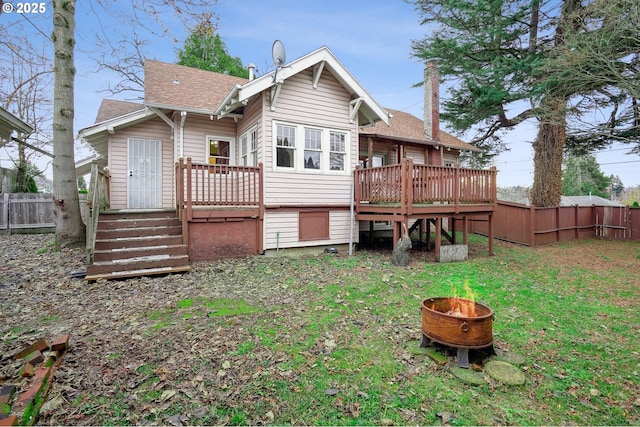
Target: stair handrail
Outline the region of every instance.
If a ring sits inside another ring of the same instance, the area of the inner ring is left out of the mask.
[[[108,197],[108,173],[99,165],[97,161],[93,161],[91,167],[91,174],[90,183],[87,196],[86,213],[86,241],[87,265],[93,264],[96,237],[97,233],[99,214],[101,210],[107,208],[109,204]]]

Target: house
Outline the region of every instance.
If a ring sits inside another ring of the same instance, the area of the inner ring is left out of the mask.
[[[3,147],[13,139],[18,138],[23,140],[35,130],[32,127],[13,114],[0,106],[0,148]],[[5,192],[10,192],[13,190],[15,183],[15,171],[2,168],[0,168],[0,193]]]
[[[19,118],[0,106],[0,147],[4,146],[7,142],[11,141],[12,137],[22,138],[23,139],[35,130]]]
[[[443,158],[455,162],[455,152],[476,149],[448,135],[436,138],[405,134],[421,120],[397,111],[395,122],[390,113],[376,102],[327,47],[323,47],[259,77],[246,79],[149,60],[145,62],[145,88],[143,104],[108,100],[103,101],[94,125],[81,130],[80,135],[97,153],[102,164],[108,168],[109,209],[121,211],[165,209],[174,211],[182,222],[184,240],[191,261],[260,253],[278,253],[284,250],[318,249],[357,242],[360,235],[350,210],[364,206],[351,194],[362,195],[358,182],[378,179],[373,176],[354,178],[354,169],[371,170],[370,166],[404,165],[405,159],[422,165],[427,160],[448,171],[439,171],[439,179],[451,180],[459,169],[442,165]],[[485,197],[483,203],[491,207],[493,202]],[[434,201],[445,204],[447,196]]]

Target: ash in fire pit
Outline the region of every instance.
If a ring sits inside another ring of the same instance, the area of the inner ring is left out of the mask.
[[[488,349],[490,354],[495,354],[493,347],[492,325],[494,316],[493,310],[486,305],[464,298],[435,297],[424,300],[421,305],[422,325],[422,338],[420,344],[422,348],[428,346],[433,342],[443,346],[457,349],[458,366],[465,368],[469,368],[469,350]]]

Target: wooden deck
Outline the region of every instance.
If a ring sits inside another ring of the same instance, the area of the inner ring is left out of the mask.
[[[436,252],[439,252],[440,238],[442,231],[442,218],[451,218],[451,228],[458,220],[463,222],[464,243],[467,241],[468,220],[476,219],[489,222],[489,253],[493,252],[492,239],[492,217],[497,202],[496,187],[497,169],[471,169],[445,166],[415,165],[410,158],[400,164],[363,169],[357,168],[354,173],[354,199],[355,219],[359,221],[389,221],[393,223],[393,241],[396,242],[403,233],[403,229],[408,230],[410,220],[425,220],[424,224],[434,222],[436,230]]]

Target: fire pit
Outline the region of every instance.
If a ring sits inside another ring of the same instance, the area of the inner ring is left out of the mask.
[[[435,297],[424,300],[421,305],[422,325],[422,337],[420,347],[426,347],[432,342],[457,349],[458,365],[465,368],[469,368],[469,360],[468,353],[470,349],[484,349],[489,348],[490,353],[494,354],[493,345],[492,325],[494,316],[493,310],[486,305],[462,298]]]

